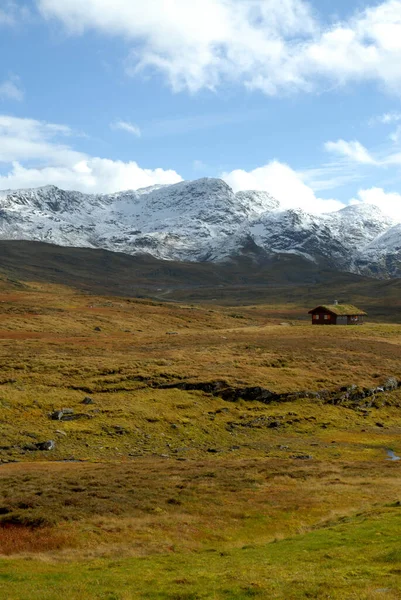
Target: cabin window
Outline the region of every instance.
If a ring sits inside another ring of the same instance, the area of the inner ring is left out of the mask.
[[[330,319],[330,315],[325,314],[324,316],[324,320],[329,320]]]
[[[319,315],[318,314],[314,314],[313,316],[313,320],[318,320],[319,319]]]

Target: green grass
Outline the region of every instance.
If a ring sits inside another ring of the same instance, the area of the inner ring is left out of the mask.
[[[0,597],[10,600],[45,600],[89,598],[103,600],[124,600],[138,598],[157,600],[221,599],[244,600],[251,598],[303,599],[307,598],[357,600],[380,598],[399,599],[401,592],[401,556],[399,550],[399,537],[401,525],[401,509],[383,508],[366,515],[361,515],[329,527],[265,545],[248,546],[220,553],[218,547],[191,553],[175,552],[173,548],[165,554],[117,560],[99,559],[88,562],[51,563],[34,560],[0,561]]]

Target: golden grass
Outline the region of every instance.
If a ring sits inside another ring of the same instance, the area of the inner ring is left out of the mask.
[[[278,305],[234,308],[93,297],[60,286],[32,285],[19,291],[3,289],[0,298],[0,460],[0,553],[7,557],[6,580],[0,579],[6,598],[36,598],[34,588],[44,584],[42,598],[77,598],[89,593],[90,570],[79,581],[66,565],[109,560],[117,588],[110,591],[111,580],[104,581],[96,598],[163,598],[168,599],[269,597],[274,598],[321,598],[324,582],[331,586],[333,598],[377,598],[375,584],[354,585],[351,596],[336,588],[340,565],[330,572],[327,547],[318,556],[327,571],[319,574],[298,552],[313,552],[313,545],[325,546],[319,532],[341,529],[332,543],[340,544],[342,524],[351,523],[360,533],[345,532],[343,556],[349,558],[357,535],[361,535],[358,513],[370,523],[376,510],[386,520],[386,506],[401,499],[399,463],[387,461],[386,449],[401,452],[401,391],[379,395],[370,406],[357,411],[311,399],[267,405],[240,400],[234,404],[198,391],[159,388],[161,384],[184,381],[211,381],[221,379],[238,386],[259,385],[275,391],[320,390],[347,384],[378,385],[388,376],[401,376],[401,326],[382,322],[361,327],[312,327],[306,315],[307,307]],[[39,557],[30,585],[24,577],[20,580],[21,597],[12,577],[22,577],[17,557]],[[128,568],[132,585],[140,585],[136,574],[143,559],[151,572],[138,595],[128,592],[122,583]],[[274,545],[276,572],[258,567],[266,544]],[[83,416],[78,420],[62,422],[49,419],[50,412],[68,407]],[[295,576],[289,572],[279,546],[288,542],[298,566]],[[373,554],[365,577],[381,586],[384,572],[393,581],[387,569],[375,571]],[[54,563],[73,583],[71,593],[62,586],[55,569],[39,566]],[[56,448],[49,452],[34,450],[36,442],[55,440]],[[227,555],[239,569],[223,567],[221,560]],[[275,429],[268,426],[272,419],[281,425]],[[222,568],[224,587],[217,583]],[[94,403],[81,403],[88,394]],[[168,569],[175,577],[165,579]],[[343,577],[350,577],[344,564]],[[130,562],[118,565],[121,558]]]

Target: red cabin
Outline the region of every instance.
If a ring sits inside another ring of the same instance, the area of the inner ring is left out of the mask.
[[[336,302],[332,305],[322,305],[315,308],[307,313],[312,315],[312,325],[359,325],[364,323],[364,317],[368,314],[352,305],[344,304],[340,304]]]

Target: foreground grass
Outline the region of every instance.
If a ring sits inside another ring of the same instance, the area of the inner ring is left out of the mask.
[[[84,563],[54,564],[35,560],[12,562],[4,560],[0,563],[0,595],[9,600],[41,600],[89,598],[107,600],[125,600],[137,598],[172,600],[218,599],[277,598],[285,599],[322,598],[350,599],[399,598],[401,593],[401,555],[399,547],[399,535],[401,523],[401,512],[399,508],[383,508],[367,514],[363,514],[323,529],[266,545],[248,546],[223,552],[210,549],[194,553],[171,552],[166,554],[113,561],[102,559]]]
[[[383,394],[356,408],[326,405],[318,399],[302,398],[286,403],[227,402],[202,392],[160,388],[160,384],[223,379],[236,386],[260,385],[275,391],[319,390],[349,384],[376,386],[389,376],[401,377],[401,326],[381,322],[361,327],[318,328],[305,321],[306,308],[295,304],[232,308],[91,297],[66,288],[33,284],[22,289],[0,289],[0,427],[0,599],[15,600],[94,598],[108,600],[139,598],[188,600],[200,598],[399,598],[401,569],[399,549],[401,484],[400,463],[387,461],[387,449],[401,453],[401,390]],[[80,418],[70,421],[51,420],[50,413],[67,408]],[[34,449],[36,442],[55,440],[55,448],[48,452]]]

